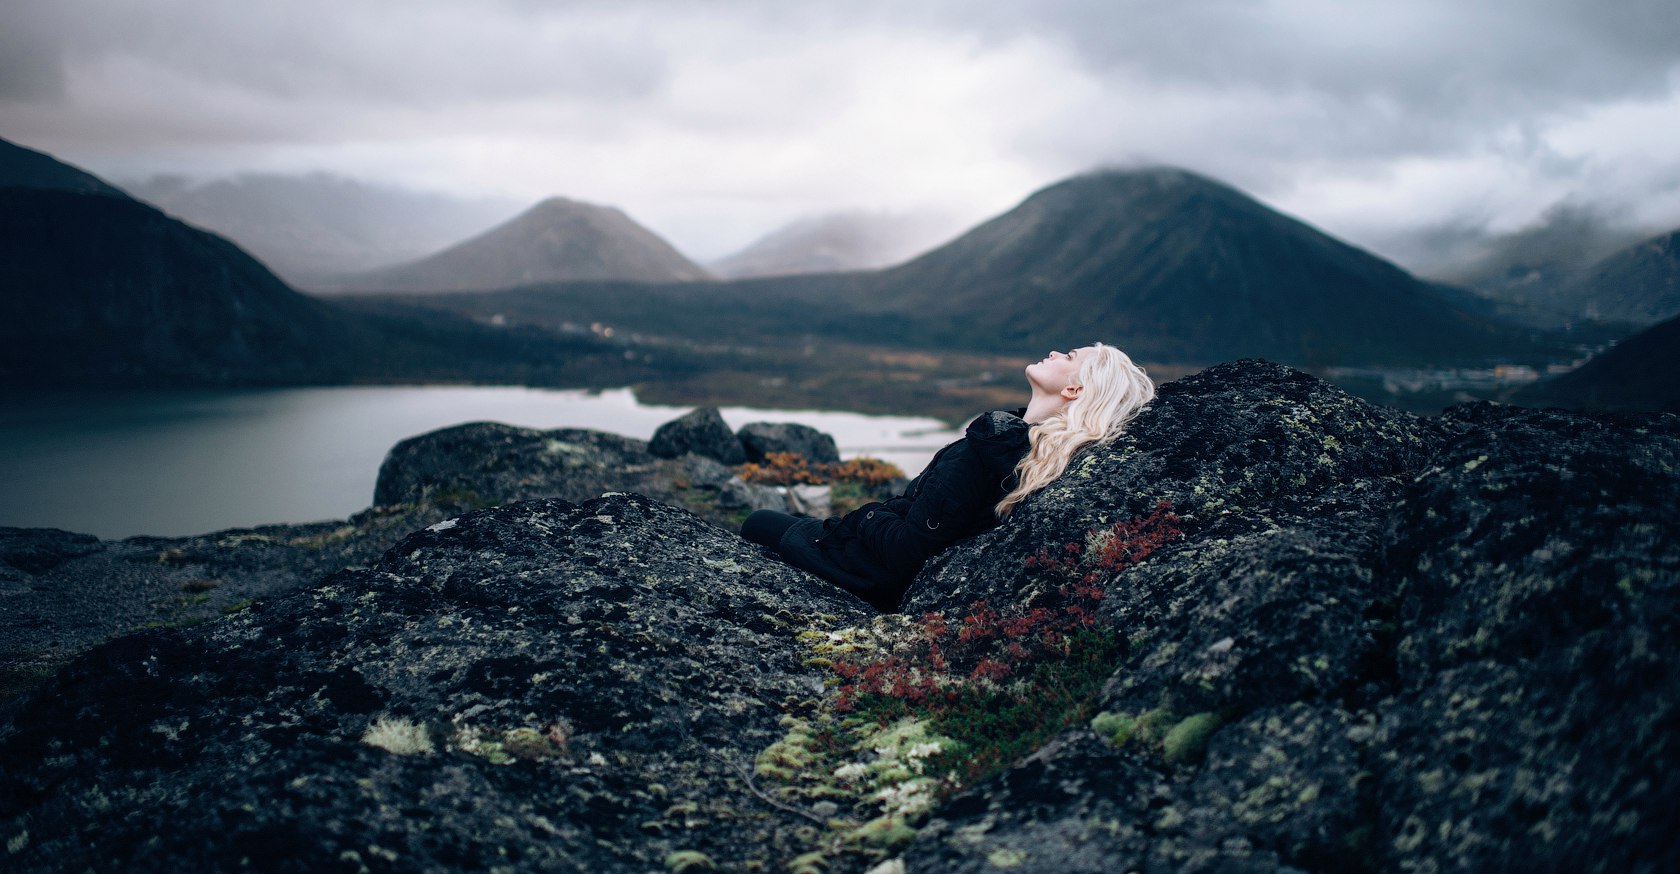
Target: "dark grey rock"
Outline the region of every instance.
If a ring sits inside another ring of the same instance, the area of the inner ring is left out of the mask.
[[[825,464],[840,462],[840,456],[833,437],[814,428],[796,423],[777,423],[757,422],[744,425],[736,434],[744,449],[746,461],[762,461],[768,453],[791,453],[800,455],[815,463]]]
[[[867,607],[687,513],[634,496],[618,495],[578,505],[542,500],[475,512],[408,537],[373,568],[335,574],[317,588],[205,627],[131,636],[93,651],[33,697],[0,731],[0,760],[6,763],[0,811],[12,871],[173,868],[185,858],[201,869],[338,870],[350,860],[389,869],[664,870],[666,854],[692,848],[733,869],[793,852],[791,828],[741,784],[755,754],[779,736],[783,707],[822,688],[822,672],[803,663],[800,629],[864,621]]]
[[[657,460],[642,441],[601,432],[579,429],[538,430],[480,421],[438,430],[400,441],[388,453],[381,466],[373,498],[375,505],[424,502],[442,498],[475,502],[482,507],[530,498],[559,498],[582,501],[610,490],[635,490],[653,477],[636,475],[655,471]]]
[[[715,407],[702,407],[658,427],[647,447],[651,453],[662,458],[675,458],[687,453],[710,457],[728,465],[741,464],[747,459],[741,444]]]
[[[0,527],[0,563],[29,575],[40,575],[71,559],[98,551],[101,547],[98,537],[55,529],[40,529]]]
[[[1475,404],[1429,420],[1370,406],[1297,371],[1249,360],[1170,384],[1121,441],[1090,451],[1001,526],[937,556],[912,586],[905,612],[959,615],[979,598],[1001,607],[1052,603],[1071,573],[1028,560],[1170,502],[1183,536],[1124,570],[1078,567],[1106,591],[1096,622],[1125,641],[1089,714],[1199,728],[1197,744],[1137,731],[1118,745],[1081,724],[1062,727],[1032,755],[943,799],[900,853],[908,871],[1668,871],[1680,868],[1679,676],[1680,418],[1564,415]],[[876,619],[857,601],[680,509],[621,493],[578,504],[538,499],[470,513],[410,535],[380,558],[209,624],[124,637],[83,657],[0,714],[0,826],[10,871],[231,869],[247,858],[284,871],[364,865],[370,869],[668,870],[667,853],[693,849],[722,869],[787,870],[794,858],[837,841],[824,818],[855,814],[839,799],[746,784],[753,759],[822,707],[836,678],[810,641],[862,649],[911,619]],[[477,482],[561,488],[572,470],[542,467],[538,435],[508,441],[414,465],[402,496],[436,496]],[[131,565],[197,572],[214,560],[257,569],[308,542],[337,561],[374,540],[275,534],[269,540],[125,541]],[[721,503],[727,468],[689,456],[662,473]],[[863,853],[829,853],[823,870],[858,873],[877,861]],[[119,560],[110,544],[39,577]],[[481,472],[446,479],[463,457]]]
[[[1413,868],[1451,858],[1483,870],[1663,871],[1680,865],[1680,715],[1675,665],[1680,663],[1680,537],[1680,416],[1589,416],[1478,404],[1451,409],[1444,417],[1467,427],[1412,484],[1389,524],[1388,564],[1399,589],[1398,695],[1384,715],[1377,762],[1383,818],[1397,865]]]

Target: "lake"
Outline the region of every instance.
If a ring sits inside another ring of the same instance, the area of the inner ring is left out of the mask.
[[[648,439],[657,427],[692,408],[640,404],[629,389],[598,392],[496,387],[434,387],[420,386],[211,391],[36,392],[0,394],[0,526],[61,528],[112,539],[136,535],[180,536],[262,524],[344,518],[370,505],[378,468],[388,448],[404,438],[467,421],[496,421],[533,428],[581,427]],[[799,422],[833,434],[844,458],[871,455],[892,461],[914,476],[939,447],[959,436],[937,420],[824,411],[786,411],[733,407],[720,410],[732,428],[756,421]]]

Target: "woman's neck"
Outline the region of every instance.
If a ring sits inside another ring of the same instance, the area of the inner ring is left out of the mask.
[[[1029,424],[1040,424],[1061,411],[1070,402],[1059,394],[1042,394],[1035,391],[1022,418]]]

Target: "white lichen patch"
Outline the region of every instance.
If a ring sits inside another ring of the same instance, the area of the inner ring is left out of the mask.
[[[427,530],[431,532],[440,532],[452,529],[458,526],[457,520],[452,518],[437,523],[428,527]]]
[[[396,755],[426,755],[434,752],[434,746],[425,727],[402,718],[381,716],[364,733],[360,739],[362,743],[381,748]]]

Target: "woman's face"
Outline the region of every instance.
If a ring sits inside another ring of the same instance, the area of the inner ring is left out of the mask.
[[[1080,356],[1086,353],[1090,347],[1082,347],[1067,353],[1052,351],[1042,360],[1025,368],[1028,382],[1035,388],[1048,394],[1060,394],[1069,388],[1077,385],[1079,370],[1082,362]]]

